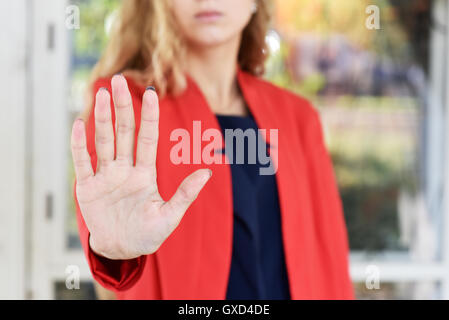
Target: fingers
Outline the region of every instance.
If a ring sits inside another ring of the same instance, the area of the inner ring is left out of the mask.
[[[141,122],[137,145],[136,166],[140,166],[152,170],[155,177],[156,173],[156,159],[158,139],[159,121],[159,111],[158,98],[156,93],[150,86],[144,94],[143,98],[141,116]]]
[[[111,112],[110,101],[110,95],[106,88],[101,88],[96,95],[95,116],[95,134],[97,158],[98,159],[97,164],[98,171],[100,171],[108,166],[114,159],[114,135]]]
[[[129,162],[131,166],[133,163],[133,154],[135,127],[134,113],[131,94],[130,94],[126,80],[122,75],[115,75],[112,79],[111,83],[112,87],[112,93],[115,107],[116,121],[116,159],[120,161],[124,160]]]
[[[89,154],[87,150],[86,141],[86,137],[85,124],[81,119],[77,119],[74,124],[72,130],[71,144],[72,154],[77,182],[81,183],[94,175]]]
[[[182,182],[177,191],[172,198],[168,202],[163,205],[162,210],[167,213],[167,217],[174,219],[174,224],[178,224],[186,211],[192,203],[197,197],[199,193],[212,176],[212,171],[207,169],[198,170],[189,176]]]

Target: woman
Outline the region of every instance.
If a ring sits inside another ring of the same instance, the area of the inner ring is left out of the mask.
[[[95,106],[86,112],[87,123],[80,119],[74,122],[72,134],[72,151],[76,174],[76,196],[80,238],[94,278],[104,287],[114,291],[119,299],[347,299],[353,297],[348,271],[348,246],[341,205],[329,157],[325,149],[318,115],[307,101],[260,79],[267,52],[264,39],[269,21],[269,0],[239,0],[134,0],[123,2],[120,18],[107,49],[94,71]],[[232,132],[257,132],[257,142],[243,135],[243,150],[228,144],[227,133],[230,128]],[[256,143],[258,156],[266,143],[270,149],[261,156],[269,156],[272,173],[261,174],[268,164],[259,158],[253,162]],[[238,161],[231,161],[240,152],[246,155]]]

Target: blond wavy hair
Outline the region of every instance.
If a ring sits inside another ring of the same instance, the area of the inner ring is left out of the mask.
[[[185,52],[185,44],[177,29],[177,24],[170,8],[170,1],[164,0],[124,0],[121,6],[120,12],[113,25],[108,44],[99,61],[94,68],[91,75],[89,89],[97,79],[109,77],[117,73],[132,77],[134,81],[143,85],[150,84],[155,86],[160,96],[167,94],[176,94],[182,91],[185,87],[186,82],[183,63]],[[264,73],[264,64],[268,51],[265,41],[265,37],[268,30],[271,16],[271,0],[257,0],[258,10],[252,17],[249,23],[243,31],[241,45],[238,56],[238,63],[241,69],[259,77]],[[84,113],[85,119],[89,115],[91,107],[87,107]],[[92,99],[92,93],[88,89],[87,99]],[[91,106],[92,102],[86,105]]]

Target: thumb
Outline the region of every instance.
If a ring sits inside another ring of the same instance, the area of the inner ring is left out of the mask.
[[[208,169],[201,169],[196,171],[190,175],[181,183],[176,192],[170,200],[163,205],[162,209],[167,215],[172,217],[179,222],[187,210],[193,202],[197,197],[200,192],[212,176],[212,171]]]

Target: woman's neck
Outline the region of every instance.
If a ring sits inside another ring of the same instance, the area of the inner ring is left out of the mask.
[[[240,92],[237,79],[237,63],[240,40],[235,41],[231,41],[218,47],[203,48],[199,49],[191,48],[188,51],[186,64],[187,72],[197,84],[203,93],[212,111],[217,114],[224,114],[247,115],[246,107]]]

